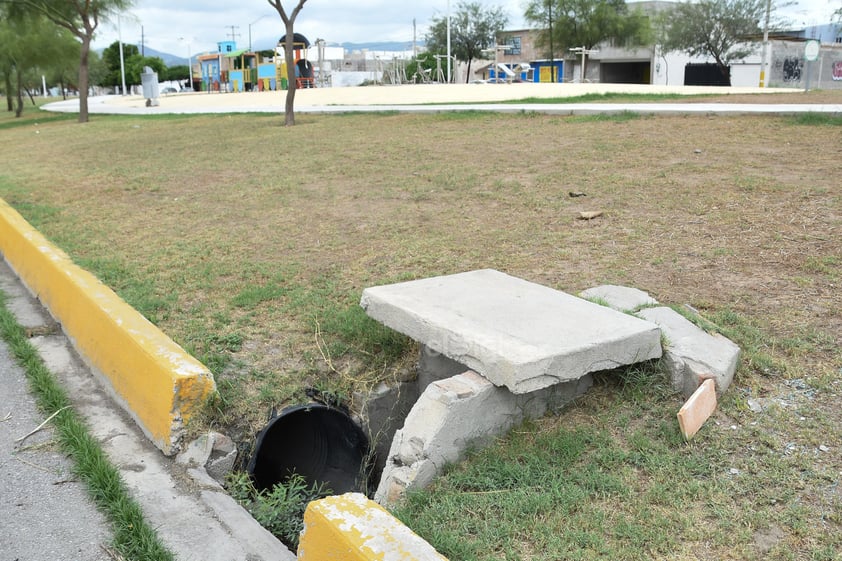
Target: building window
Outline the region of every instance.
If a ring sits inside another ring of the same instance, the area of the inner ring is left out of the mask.
[[[510,50],[507,50],[506,54],[513,55],[521,55],[521,36],[515,36],[513,37],[509,37],[507,44],[511,46]]]

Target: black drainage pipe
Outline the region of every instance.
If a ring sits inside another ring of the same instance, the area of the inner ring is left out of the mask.
[[[366,492],[369,443],[363,431],[344,411],[321,404],[311,404],[290,407],[271,419],[267,425],[257,436],[254,452],[246,468],[258,490],[267,490],[284,481],[294,473],[301,475],[310,484],[323,482],[334,495],[349,492]]]

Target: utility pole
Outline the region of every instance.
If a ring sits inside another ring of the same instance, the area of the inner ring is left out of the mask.
[[[413,44],[412,48],[413,54],[413,59],[417,59],[417,33],[416,20],[414,17],[412,21],[413,27]]]
[[[144,28],[145,27],[141,26],[141,53],[144,58],[145,56],[145,41]]]
[[[596,49],[587,49],[585,46],[568,49],[572,52],[577,54],[581,53],[581,62],[580,79],[580,83],[584,83],[585,79],[585,65],[586,55],[594,54],[600,51]]]
[[[236,37],[240,36],[241,35],[234,30],[239,29],[239,26],[232,25],[230,26],[225,26],[231,28],[230,36],[232,41],[236,43]]]
[[[770,20],[771,0],[767,0],[766,7],[763,41],[761,55],[761,65],[759,83],[759,87],[762,88],[766,86],[766,72],[768,48],[768,40]]]
[[[553,33],[553,29],[552,6],[553,0],[548,0],[548,6],[549,14],[548,18],[549,28],[549,38],[550,60],[550,66],[551,82],[554,83],[557,81],[555,76],[556,74],[554,66],[554,56]]]

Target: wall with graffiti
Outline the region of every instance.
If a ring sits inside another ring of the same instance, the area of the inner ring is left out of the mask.
[[[842,89],[842,44],[825,44],[821,45],[819,60],[807,63],[804,58],[805,41],[772,41],[771,46],[771,66],[769,74],[769,87],[780,87],[805,88],[809,76],[810,89]]]

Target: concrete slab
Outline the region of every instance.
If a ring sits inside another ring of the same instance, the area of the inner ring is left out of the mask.
[[[403,428],[396,433],[374,499],[383,504],[395,503],[409,490],[427,486],[444,466],[462,459],[468,447],[484,446],[524,420],[538,418],[550,411],[558,410],[586,392],[592,384],[591,376],[587,375],[577,380],[554,385],[528,394],[515,395],[503,387],[498,387],[474,372],[468,371],[450,378],[433,382],[428,386],[405,420]]]
[[[635,288],[613,285],[602,285],[585,290],[579,294],[580,297],[589,300],[599,300],[606,303],[610,307],[616,310],[625,312],[634,310],[642,306],[656,305],[659,303],[647,293],[641,290]]]
[[[361,305],[371,317],[484,376],[496,385],[505,386],[515,394],[526,393],[565,381],[577,379],[590,372],[604,370],[661,357],[660,330],[653,324],[562,292],[493,270],[488,269],[369,288],[363,291]]]
[[[740,353],[740,347],[722,335],[706,333],[679,313],[667,307],[641,309],[636,315],[660,326],[667,340],[664,356],[672,381],[673,387],[688,397],[693,394],[702,382],[709,378],[713,379],[718,393],[723,393],[731,383],[738,364]]]

